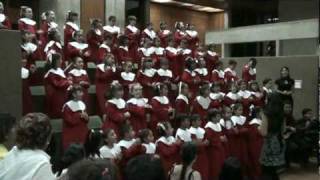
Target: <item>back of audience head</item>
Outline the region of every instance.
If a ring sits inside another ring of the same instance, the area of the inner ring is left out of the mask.
[[[182,168],[179,180],[185,180],[186,175],[187,167],[191,166],[196,160],[197,158],[197,148],[195,144],[193,143],[185,143],[182,147],[181,157],[182,163]]]
[[[64,153],[62,159],[61,158],[61,163],[62,163],[60,172],[58,173],[59,175],[61,174],[63,169],[67,168],[71,165],[85,158],[85,150],[83,146],[84,145],[73,143],[69,145],[69,146]]]
[[[93,130],[93,129],[88,133],[86,141],[84,145],[86,154],[86,157],[100,157],[100,153],[99,148],[101,144],[102,140],[102,132],[101,134],[100,130]]]
[[[220,175],[219,180],[242,180],[243,178],[241,170],[241,163],[237,158],[233,157],[230,157],[226,159],[223,165]]]

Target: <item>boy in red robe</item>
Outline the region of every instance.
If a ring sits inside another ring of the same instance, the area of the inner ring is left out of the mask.
[[[256,72],[257,74],[256,70],[257,60],[254,58],[250,58],[248,64],[244,65],[243,69],[242,70],[242,79],[247,82],[249,82],[255,80],[256,80]]]
[[[2,2],[0,2],[0,29],[11,29],[11,23],[9,19],[4,13],[4,7]]]

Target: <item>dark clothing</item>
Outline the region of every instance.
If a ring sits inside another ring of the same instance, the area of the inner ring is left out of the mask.
[[[262,176],[261,180],[280,180],[280,179],[277,173],[277,167],[273,166],[262,166]]]
[[[293,79],[289,77],[284,77],[286,78],[280,78],[275,81],[275,83],[278,87],[278,90],[283,91],[292,91],[292,89],[294,85],[294,81]],[[292,95],[285,95],[281,94],[282,100],[285,101],[289,101],[293,106],[293,100]]]

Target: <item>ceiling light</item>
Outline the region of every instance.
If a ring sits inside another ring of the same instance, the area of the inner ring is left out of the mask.
[[[171,0],[151,0],[152,2],[161,3],[168,3],[173,1]]]

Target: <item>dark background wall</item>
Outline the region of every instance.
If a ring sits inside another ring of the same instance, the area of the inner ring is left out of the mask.
[[[295,117],[300,117],[303,108],[312,108],[315,114],[317,113],[318,106],[318,68],[319,56],[292,56],[288,57],[282,56],[284,57],[257,57],[258,62],[257,67],[257,80],[259,81],[260,85],[264,78],[271,78],[275,81],[280,75],[280,68],[284,66],[289,67],[290,71],[291,77],[296,80],[302,80],[302,89],[294,89],[294,113]],[[244,58],[229,58],[222,59],[225,66],[230,59],[234,59],[238,62],[237,71],[238,74],[241,78],[241,69],[245,63],[247,63],[249,58],[248,57]]]
[[[9,112],[18,119],[21,117],[22,111],[22,92],[21,69],[21,54],[20,45],[21,41],[20,36],[20,32],[16,31],[12,31],[0,30],[0,41],[1,39],[0,48],[0,107],[0,112]]]

